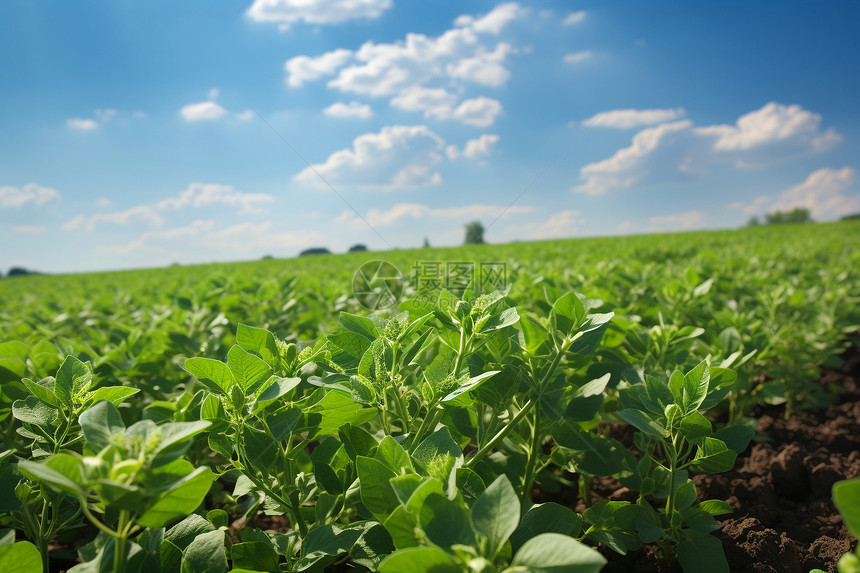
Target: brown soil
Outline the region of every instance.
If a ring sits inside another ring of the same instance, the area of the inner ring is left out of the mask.
[[[860,352],[854,347],[845,357],[845,363],[839,371],[827,372],[820,381],[823,385],[837,385],[844,390],[836,404],[824,410],[803,412],[785,420],[783,407],[768,407],[757,410],[758,432],[766,441],[755,441],[737,461],[735,469],[723,474],[694,476],[700,499],[718,499],[727,501],[735,510],[733,514],[719,518],[721,529],[714,534],[722,541],[730,569],[734,573],[806,573],[815,568],[834,573],[839,557],[857,545],[844,525],[831,500],[831,488],[834,482],[860,475]],[[681,571],[677,566],[670,566],[654,547],[646,547],[637,553],[621,556],[601,546],[600,551],[610,560],[603,573]],[[599,478],[594,482],[594,501],[605,498],[635,500],[634,494],[611,479]],[[631,443],[628,436],[615,436],[627,444]]]

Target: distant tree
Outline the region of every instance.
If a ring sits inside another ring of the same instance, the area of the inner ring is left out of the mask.
[[[32,271],[22,267],[11,267],[7,274],[7,277],[24,276],[28,275],[41,274],[35,271]]]
[[[313,247],[315,248],[310,248],[303,251],[298,256],[306,256],[317,255],[330,254],[330,252],[327,248],[323,247]]]
[[[363,244],[355,244],[349,248],[348,252],[352,253],[353,252],[364,252],[368,251],[368,248]]]
[[[274,259],[274,256],[270,254],[266,254],[268,255],[264,255],[261,260],[270,260]]]
[[[847,220],[860,219],[860,213],[853,213],[855,214],[851,214],[843,216],[840,220]]]
[[[799,223],[812,221],[809,209],[799,207],[789,211],[784,212],[780,211],[776,211],[765,215],[765,220],[767,224]]]
[[[423,248],[430,248],[430,244],[429,239],[425,237],[423,243]]]
[[[484,226],[478,221],[474,221],[464,226],[466,230],[464,244],[468,245],[471,244],[484,244]]]
[[[761,223],[758,217],[756,216],[752,216],[754,217],[751,217],[747,224],[747,226],[752,227],[761,225]]]

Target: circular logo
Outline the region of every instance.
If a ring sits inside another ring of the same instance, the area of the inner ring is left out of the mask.
[[[393,265],[386,261],[376,260],[367,262],[360,266],[354,275],[352,285],[354,296],[360,305],[372,311],[387,309],[395,305],[401,296],[403,289],[403,280],[400,271]]]

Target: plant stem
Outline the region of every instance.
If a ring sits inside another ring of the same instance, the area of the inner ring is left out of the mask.
[[[527,499],[535,478],[537,462],[540,456],[543,437],[540,431],[541,411],[540,402],[537,401],[534,408],[534,419],[531,428],[531,446],[528,455],[528,459],[523,484],[523,488],[521,498],[521,503]]]
[[[117,534],[114,541],[114,565],[113,569],[114,573],[122,573],[124,569],[127,536],[128,534],[127,530],[129,523],[129,514],[128,510],[121,510],[117,527]]]

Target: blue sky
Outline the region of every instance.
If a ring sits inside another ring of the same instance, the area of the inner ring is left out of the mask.
[[[727,2],[407,2],[403,0],[247,0],[243,2],[39,2],[10,0],[0,6],[0,268],[21,265],[53,272],[109,269],[293,255],[312,245],[340,251],[361,242],[373,249],[461,243],[464,222],[483,221],[489,242],[732,227],[769,211],[805,206],[821,221],[860,211],[857,142],[860,135],[860,47],[858,2]]]

